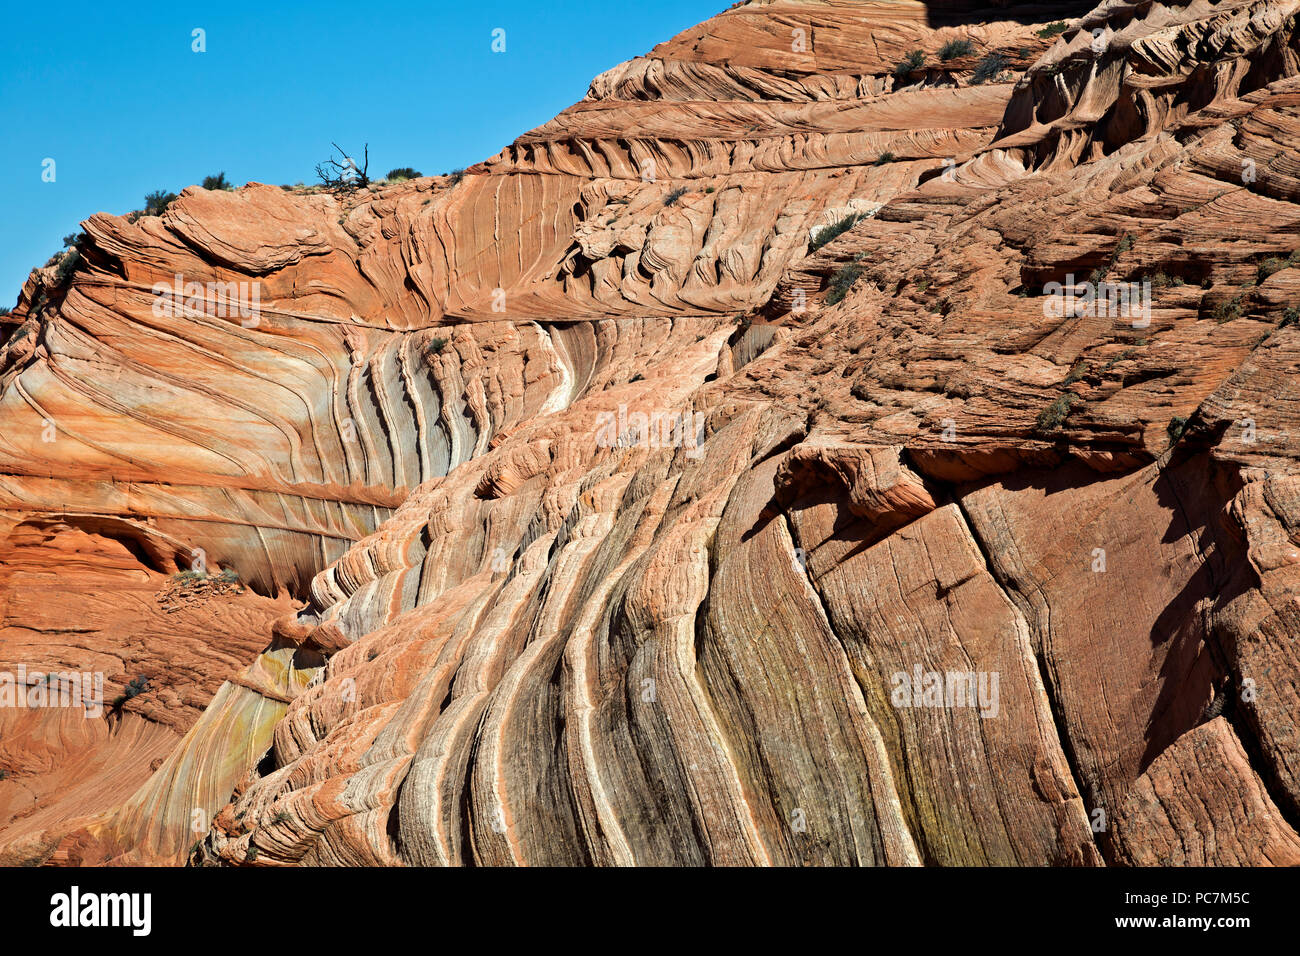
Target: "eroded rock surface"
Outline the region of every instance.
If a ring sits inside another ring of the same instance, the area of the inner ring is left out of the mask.
[[[751,0],[596,78],[584,100],[464,174],[333,192],[250,184],[231,192],[190,188],[159,217],[90,217],[74,268],[33,272],[0,346],[0,661],[7,668],[102,670],[115,696],[139,673],[149,682],[101,719],[57,709],[0,709],[0,860],[49,863],[424,864],[1293,864],[1300,861],[1300,609],[1300,39],[1294,0],[1002,4]],[[228,587],[181,581],[197,555]],[[1086,287],[1126,299],[1066,299]]]

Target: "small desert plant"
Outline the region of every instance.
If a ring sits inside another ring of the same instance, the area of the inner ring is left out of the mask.
[[[8,778],[9,772],[6,770],[0,769],[0,782]]]
[[[835,305],[844,299],[853,286],[863,273],[863,268],[855,263],[849,263],[844,265],[833,274],[829,283],[826,301],[828,305]]]
[[[1210,316],[1216,323],[1221,324],[1241,318],[1243,314],[1242,302],[1246,293],[1244,290],[1230,299],[1215,305],[1211,311]]]
[[[456,168],[445,174],[451,179],[451,185],[455,185],[462,181],[465,175],[465,170],[462,168]]]
[[[440,337],[434,337],[429,344],[429,351],[433,354],[440,354],[448,343],[448,339]]]
[[[411,167],[401,167],[390,170],[386,175],[386,179],[395,182],[421,178],[422,174],[418,171]]]
[[[977,85],[996,78],[1002,72],[1006,65],[1005,59],[999,54],[990,52],[984,55],[977,64],[971,78],[972,84]]]
[[[628,382],[635,382],[644,380],[644,377],[642,373],[636,373]]]
[[[81,255],[77,248],[73,247],[68,249],[60,255],[59,261],[55,272],[56,280],[59,285],[65,284],[81,261]]]
[[[183,570],[172,575],[172,579],[184,583],[206,580],[208,576],[205,571],[189,570]]]
[[[222,570],[220,574],[216,577],[216,581],[223,583],[236,583],[239,579],[239,573],[233,569],[228,568]]]
[[[1171,445],[1176,443],[1180,439],[1186,428],[1189,420],[1183,416],[1173,416],[1170,421],[1167,427],[1167,432],[1169,436]]]
[[[947,42],[939,51],[939,58],[943,61],[948,61],[957,58],[970,55],[974,49],[973,43],[967,39],[958,39]]]
[[[1287,258],[1275,257],[1268,257],[1261,262],[1258,267],[1258,281],[1262,281],[1285,268],[1300,267],[1300,249],[1291,253]]]
[[[281,824],[289,822],[292,820],[292,816],[286,811],[278,811],[273,819],[273,823]]]
[[[117,696],[112,703],[112,707],[116,710],[128,701],[148,690],[148,678],[143,675],[138,675],[129,682],[126,686],[123,694]]]
[[[158,190],[145,195],[145,215],[157,216],[162,214],[170,204],[178,198],[176,194],[165,190]]]
[[[663,204],[666,207],[670,207],[676,204],[681,197],[685,195],[689,190],[685,187],[678,187],[670,192],[664,199]]]
[[[823,228],[814,234],[809,247],[809,252],[815,252],[851,228],[858,222],[868,217],[863,213],[850,213],[834,223]]]
[[[1171,276],[1162,271],[1158,271],[1150,277],[1150,281],[1154,289],[1163,289],[1169,287],[1179,287],[1185,285],[1185,281],[1181,277],[1175,276]]]
[[[203,189],[212,191],[221,190],[228,190],[233,189],[233,185],[226,180],[224,171],[212,176],[208,176],[203,179],[201,184]]]
[[[889,151],[881,153],[873,163],[874,166],[882,166],[891,163],[895,161],[895,154]]]
[[[704,189],[706,194],[711,194],[715,192],[715,187],[709,186]]]
[[[1300,310],[1295,307],[1289,307],[1284,312],[1282,321],[1279,326],[1279,328],[1300,324]]]
[[[1044,39],[1053,37],[1063,33],[1068,29],[1068,24],[1063,21],[1057,21],[1047,25],[1036,32],[1037,36]]]
[[[1081,360],[1077,360],[1073,365],[1064,380],[1063,384],[1068,385],[1072,384],[1080,380],[1086,375],[1090,368],[1089,364]]]
[[[925,62],[925,53],[919,49],[909,52],[905,58],[896,65],[894,72],[896,76],[905,76],[916,70],[921,68]]]
[[[258,848],[250,843],[245,859],[250,862],[253,862],[257,860],[259,853]]]
[[[1285,260],[1277,257],[1270,257],[1263,260],[1258,267],[1258,278],[1260,282],[1272,275],[1288,267],[1289,263]]]
[[[1074,404],[1080,401],[1080,397],[1072,392],[1067,392],[1056,399],[1040,412],[1036,419],[1036,430],[1040,432],[1048,432],[1058,430],[1068,416]]]

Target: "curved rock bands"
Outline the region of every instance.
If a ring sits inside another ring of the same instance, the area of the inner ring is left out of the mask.
[[[975,4],[753,0],[595,79],[584,100],[468,172],[351,189],[189,189],[160,216],[91,217],[73,269],[53,261],[29,278],[0,352],[0,670],[103,672],[111,712],[92,720],[55,708],[0,709],[0,861],[257,865],[1290,865],[1300,859],[1297,453],[1300,260],[1300,94],[1293,0],[978,8]],[[201,551],[210,574],[183,574]]]

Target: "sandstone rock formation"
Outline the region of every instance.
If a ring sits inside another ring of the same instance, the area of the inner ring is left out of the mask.
[[[91,216],[74,267],[35,270],[10,316],[0,352],[0,671],[99,671],[121,703],[97,720],[64,708],[0,709],[0,862],[424,865],[433,864],[1289,864],[1300,862],[1300,384],[1300,41],[1295,0],[1001,4],[899,0],[750,0],[594,79],[586,99],[458,178],[429,178],[339,192],[249,184],[233,192],[189,188],[160,217]],[[1115,309],[1066,295],[1087,285],[1137,289]]]

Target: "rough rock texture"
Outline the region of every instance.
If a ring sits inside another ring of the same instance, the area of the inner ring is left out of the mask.
[[[159,217],[91,216],[74,267],[38,269],[25,286],[0,355],[0,664],[102,670],[110,697],[140,673],[149,687],[97,721],[60,709],[0,711],[0,861],[53,863],[402,864],[1291,864],[1300,862],[1300,430],[1300,43],[1297,0],[1003,4],[753,0],[597,77],[584,100],[457,179],[426,179],[335,193],[251,184],[230,193],[190,188]],[[1147,317],[1059,304],[1062,284],[1148,281]],[[154,283],[201,283],[181,310],[157,310]],[[259,284],[256,322],[226,308],[239,283]],[[196,555],[240,585],[176,579]],[[852,214],[859,219],[824,245],[818,232]],[[965,675],[978,700],[952,695],[952,675]]]

